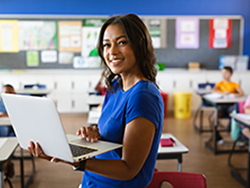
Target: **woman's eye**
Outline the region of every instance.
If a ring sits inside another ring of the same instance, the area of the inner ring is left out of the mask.
[[[111,46],[108,44],[103,44],[103,48]]]
[[[127,43],[126,41],[121,41],[120,40],[119,45],[123,45]]]

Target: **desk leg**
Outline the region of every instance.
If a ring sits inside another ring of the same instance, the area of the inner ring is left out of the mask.
[[[249,138],[248,152],[248,164],[247,177],[247,187],[249,187],[250,185],[250,140]]]
[[[23,150],[20,146],[20,156],[21,154],[20,161],[20,167],[21,181],[21,188],[24,188],[24,169],[23,160],[24,162],[23,155]]]
[[[216,135],[217,131],[217,127],[218,115],[218,111],[217,106],[215,106],[214,113],[214,129],[213,133],[214,135],[214,141],[213,139],[214,145],[214,152],[213,150],[214,154],[217,154],[217,133]]]
[[[0,162],[0,188],[4,188],[4,176],[3,167],[4,163],[2,162]]]
[[[182,170],[182,156],[181,154],[178,158],[178,171],[181,172]]]
[[[202,102],[196,111],[194,116],[193,123],[194,128],[200,132],[201,134],[202,130],[201,126],[198,127],[198,125],[196,125],[196,122],[197,118],[199,115],[202,108]],[[202,121],[200,118],[200,126]],[[201,119],[201,114],[200,117]]]

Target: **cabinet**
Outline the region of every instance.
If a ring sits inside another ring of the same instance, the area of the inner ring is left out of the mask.
[[[15,90],[22,87],[26,84],[33,84],[37,83],[41,84],[45,84],[47,88],[51,90],[51,93],[47,96],[54,100],[60,113],[84,113],[88,112],[87,98],[88,96],[87,90],[91,87],[91,88],[95,87],[101,76],[103,70],[37,70],[31,71],[29,70],[22,73],[6,72],[2,72],[0,76],[0,84],[3,85],[8,83],[14,86]],[[199,96],[195,94],[195,91],[198,87],[198,83],[212,82],[214,83],[222,80],[221,71],[198,71],[176,70],[171,70],[167,69],[163,71],[159,71],[156,78],[156,82],[161,90],[168,93],[168,110],[172,111],[174,109],[173,102],[173,93],[176,91],[184,91],[193,92],[191,109],[196,110],[201,100]],[[232,80],[240,84],[245,94],[250,94],[250,86],[249,82],[250,78],[250,74],[249,70],[244,72],[235,72],[233,75]]]

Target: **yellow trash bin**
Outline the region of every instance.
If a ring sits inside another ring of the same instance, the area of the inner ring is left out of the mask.
[[[175,92],[174,95],[174,117],[178,119],[182,119],[189,118],[191,114],[191,98],[192,94],[188,92]]]

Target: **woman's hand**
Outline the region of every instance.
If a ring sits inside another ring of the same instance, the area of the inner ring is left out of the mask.
[[[31,153],[34,156],[40,158],[45,159],[51,162],[61,162],[69,164],[74,166],[78,166],[79,164],[79,162],[75,162],[73,163],[69,162],[53,157],[51,157],[45,154],[44,153],[41,147],[37,142],[35,143],[31,141],[30,142],[30,147],[29,145],[28,149]]]
[[[28,149],[31,153],[32,155],[36,157],[45,159],[50,161],[50,160],[53,158],[45,154],[44,153],[41,147],[38,142],[34,143],[35,142],[30,141],[30,147],[29,145]]]
[[[77,130],[76,135],[79,136],[80,136],[88,141],[94,142],[101,139],[101,135],[99,130],[97,126],[98,125],[93,125],[95,126],[82,127],[82,128]]]

